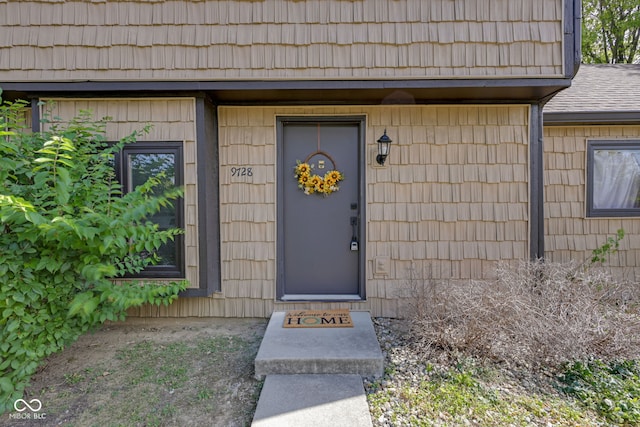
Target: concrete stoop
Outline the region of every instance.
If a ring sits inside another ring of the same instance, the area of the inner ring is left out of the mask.
[[[383,373],[383,358],[369,312],[350,312],[354,326],[350,328],[283,328],[285,312],[274,312],[269,322],[255,361],[255,375],[260,378],[272,374],[356,374],[365,377],[380,377]]]
[[[369,312],[351,312],[354,328],[283,328],[285,312],[274,312],[268,325],[255,361],[255,375],[259,378],[266,377],[252,425],[257,426],[355,426],[372,426],[363,385],[362,377],[381,377],[383,373],[383,358]]]

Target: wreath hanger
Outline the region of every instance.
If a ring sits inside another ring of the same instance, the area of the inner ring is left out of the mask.
[[[321,155],[327,158],[332,164],[332,170],[337,170],[335,160],[329,154],[324,151],[320,150],[317,150],[307,156],[303,163],[309,163],[309,160],[316,156]]]
[[[294,170],[296,179],[298,183],[298,187],[307,195],[316,193],[325,196],[339,190],[338,183],[344,179],[343,174],[337,170],[336,163],[332,156],[320,149],[320,124],[318,124],[317,150],[307,156],[303,162],[297,161],[297,165]],[[308,164],[312,158],[319,155],[324,156],[332,163],[332,168],[323,176],[317,175],[312,173],[313,165]]]

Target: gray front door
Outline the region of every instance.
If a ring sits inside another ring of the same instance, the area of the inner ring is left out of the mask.
[[[338,300],[362,298],[361,269],[364,259],[364,241],[361,212],[362,205],[360,159],[363,127],[362,119],[338,120],[280,119],[279,124],[279,203],[278,286],[278,298],[286,300]],[[338,190],[326,195],[316,192],[307,195],[294,174],[297,163],[306,161],[313,167],[309,175],[321,177],[335,168],[343,175],[343,180],[338,182]]]

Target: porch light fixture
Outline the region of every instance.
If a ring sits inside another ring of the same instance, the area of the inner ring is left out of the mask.
[[[378,154],[376,158],[377,163],[383,166],[389,153],[392,140],[388,136],[385,129],[383,135],[377,140],[378,146]]]

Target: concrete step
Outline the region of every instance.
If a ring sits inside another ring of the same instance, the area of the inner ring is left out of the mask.
[[[283,328],[285,312],[273,312],[255,360],[255,374],[258,379],[268,375],[317,374],[355,374],[364,377],[381,377],[383,373],[383,358],[369,312],[350,312],[355,327],[349,328]]]
[[[253,420],[252,427],[304,427],[308,426],[319,427],[371,427],[372,423],[364,389],[362,379],[359,375],[317,375],[304,374],[300,375],[270,375],[266,377],[265,381]]]

